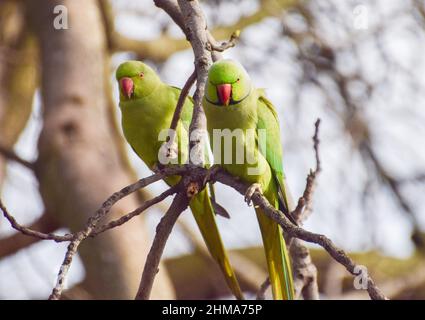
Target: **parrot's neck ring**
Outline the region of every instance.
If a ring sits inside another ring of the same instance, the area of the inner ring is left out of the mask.
[[[233,100],[233,98],[230,99],[229,105],[234,105],[239,103],[246,99],[251,93],[251,90],[250,90],[247,95],[242,98],[239,100]],[[209,100],[207,96],[205,96],[206,101],[214,105],[222,107],[223,105],[218,102],[214,102]]]

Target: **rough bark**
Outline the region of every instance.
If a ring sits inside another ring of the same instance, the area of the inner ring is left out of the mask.
[[[115,136],[108,113],[108,104],[104,78],[107,54],[105,37],[97,2],[93,0],[75,0],[61,1],[45,0],[42,5],[34,1],[26,2],[39,38],[41,51],[43,111],[44,126],[38,143],[39,155],[36,165],[36,173],[40,183],[40,191],[47,210],[56,213],[59,222],[73,230],[80,229],[108,195],[132,182],[131,174],[120,156],[118,141]],[[80,254],[86,270],[85,288],[93,298],[131,298],[135,294],[140,276],[140,269],[145,259],[149,243],[143,219],[136,219],[119,228],[87,241],[81,247]],[[68,10],[69,30],[57,30],[53,28],[53,7],[59,4],[65,5]],[[152,294],[156,298],[173,298],[173,291],[166,274],[160,273]],[[134,209],[139,205],[137,196],[130,196],[116,205],[111,213],[111,217],[116,217]]]
[[[0,5],[0,117],[0,146],[11,151],[20,134],[25,127],[31,113],[33,98],[37,82],[37,72],[36,61],[37,53],[33,37],[25,27],[24,19],[20,11],[20,3],[5,2]],[[5,176],[5,167],[6,161],[4,157],[0,155],[0,188]]]

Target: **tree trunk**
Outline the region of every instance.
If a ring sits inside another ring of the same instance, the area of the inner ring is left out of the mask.
[[[108,113],[108,102],[104,76],[108,58],[103,27],[96,0],[75,0],[61,1],[45,0],[41,2],[30,0],[27,2],[29,15],[38,34],[41,49],[43,112],[44,124],[39,141],[39,157],[36,164],[36,172],[40,185],[40,189],[47,211],[54,213],[60,222],[74,231],[82,228],[86,221],[109,195],[132,182],[131,174],[120,155],[118,141],[113,130]],[[86,272],[85,288],[93,298],[109,299],[114,298],[133,298],[136,293],[146,255],[151,242],[147,236],[144,220],[140,218],[82,244],[80,252]],[[153,292],[153,298],[173,298],[174,293],[166,272],[162,267]],[[53,25],[54,15],[53,10],[58,3],[64,5],[68,11],[69,29],[56,30]],[[115,206],[110,215],[116,217],[135,209],[138,205],[138,197],[134,195],[124,199]]]
[[[0,114],[0,145],[5,148],[12,150],[20,134],[26,125],[32,110],[32,104],[37,82],[37,75],[36,60],[37,54],[33,37],[27,30],[21,10],[21,4],[9,2],[5,2],[0,5]],[[4,180],[6,159],[0,155],[0,190]]]

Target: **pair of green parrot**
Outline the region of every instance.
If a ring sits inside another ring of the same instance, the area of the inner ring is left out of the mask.
[[[257,172],[253,174],[251,165],[244,162],[223,161],[225,156],[224,152],[213,161],[220,163],[225,170],[253,186],[246,197],[248,201],[254,190],[259,188],[272,205],[288,213],[288,203],[283,170],[278,117],[272,103],[266,99],[263,90],[255,89],[246,71],[238,62],[230,60],[221,60],[214,63],[209,70],[203,103],[207,121],[207,125],[211,142],[215,131],[221,129],[253,131],[255,140],[237,139],[231,151],[235,152],[240,147],[247,151],[246,158],[250,156],[256,159]],[[115,72],[120,91],[120,107],[122,114],[122,127],[126,139],[138,156],[152,169],[158,165],[158,155],[164,142],[157,138],[165,130],[169,128],[181,90],[163,83],[153,69],[139,61],[128,61],[121,64]],[[271,286],[274,299],[294,299],[294,293],[290,260],[280,226],[256,208],[256,212],[262,236]],[[214,201],[211,197],[213,190],[205,188],[191,200],[190,207],[200,231],[210,253],[219,266],[231,291],[238,300],[244,297],[220,236],[215,219]],[[180,120],[176,130],[176,136],[178,144],[178,163],[186,163],[188,155],[188,132],[193,110],[193,102],[191,98],[187,98],[184,104]],[[179,181],[179,177],[167,177],[166,184],[173,185]],[[259,141],[259,131],[266,137],[264,147]]]

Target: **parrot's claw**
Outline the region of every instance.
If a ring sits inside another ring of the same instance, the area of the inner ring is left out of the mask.
[[[246,203],[250,206],[252,205],[252,200],[251,200],[254,193],[258,191],[258,192],[262,194],[262,189],[260,184],[256,183],[254,183],[248,188],[245,194],[245,196],[244,198]]]

